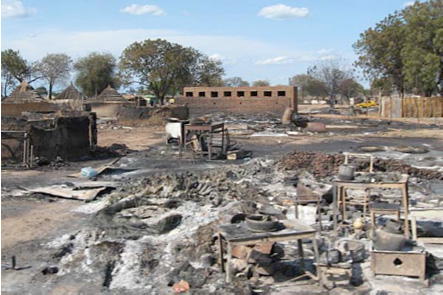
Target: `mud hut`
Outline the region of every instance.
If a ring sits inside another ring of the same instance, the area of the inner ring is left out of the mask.
[[[34,102],[40,102],[44,100],[44,98],[37,93],[32,86],[31,86],[25,81],[23,81],[9,96],[5,98],[2,102],[13,103]]]
[[[108,87],[101,92],[96,98],[97,101],[127,101],[124,97],[113,88],[109,85],[108,86]]]
[[[55,99],[58,100],[82,100],[85,98],[83,94],[74,87],[72,83],[67,87],[67,88],[58,95]]]

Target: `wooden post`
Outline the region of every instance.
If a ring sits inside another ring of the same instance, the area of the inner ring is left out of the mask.
[[[406,238],[410,239],[409,226],[408,213],[409,207],[407,186],[407,182],[403,185],[402,189],[403,203],[404,210],[405,228],[404,230]]]
[[[232,251],[232,247],[228,241],[227,246],[227,255],[226,272],[226,282],[230,283],[232,281],[231,276],[231,265]]]
[[[16,257],[14,254],[11,258],[11,268],[15,270],[16,268]]]
[[[333,182],[333,220],[334,236],[337,236],[337,220],[338,208],[337,191],[337,187],[335,182]]]
[[[298,246],[298,251],[301,261],[301,267],[304,272],[305,270],[305,266],[306,268],[304,257],[303,244],[301,239],[299,239],[297,240]],[[315,236],[314,239],[312,240],[315,240]]]
[[[417,231],[416,222],[416,218],[414,215],[411,219],[412,234],[412,238],[415,242],[417,239]]]
[[[34,148],[32,144],[30,147],[30,156],[29,167],[32,168],[33,168],[33,162],[34,158],[33,149]]]
[[[222,236],[219,232],[218,235],[219,243],[219,247],[220,267],[220,271],[222,274],[225,270],[224,265],[224,257],[223,253],[224,249],[223,248],[223,243]]]
[[[319,281],[319,284],[322,285],[322,274],[320,269],[318,265],[320,263],[319,254],[318,246],[317,244],[316,237],[314,237],[312,241],[313,245],[314,254],[315,256],[315,260],[316,264],[315,265],[316,269],[316,273]]]

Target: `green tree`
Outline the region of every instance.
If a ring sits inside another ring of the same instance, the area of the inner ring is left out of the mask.
[[[356,65],[362,68],[365,76],[370,80],[374,80],[386,77],[390,78],[397,91],[403,94],[405,89],[404,81],[403,62],[401,55],[401,51],[405,40],[404,28],[399,12],[394,13],[396,14],[390,15],[380,22],[376,24],[374,29],[370,28],[360,35],[360,39],[353,45],[355,52],[359,55]]]
[[[146,40],[142,42],[135,42],[127,47],[123,52],[120,61],[120,67],[122,79],[126,86],[135,83],[145,87],[154,93],[159,100],[163,105],[166,95],[174,95],[182,90],[185,85],[204,86],[208,86],[221,85],[221,77],[224,72],[220,62],[214,61],[198,51],[190,47],[186,47],[160,39],[154,40]]]
[[[81,58],[75,62],[74,67],[77,73],[75,83],[81,88],[83,93],[87,96],[96,96],[109,85],[114,88],[118,88],[120,84],[116,71],[117,66],[115,57],[108,53],[101,53],[93,52],[85,57]]]
[[[442,83],[443,75],[443,1],[429,1],[423,3],[417,2],[413,5],[409,6],[403,10],[402,15],[404,22],[405,43],[401,53],[404,64],[405,82],[409,88],[413,89],[416,94],[421,94],[426,96],[430,96],[438,90],[438,86]]]
[[[359,95],[364,93],[364,87],[353,79],[354,78],[350,78],[345,80],[340,84],[340,94],[341,94],[347,98],[348,102],[351,97],[355,97]]]
[[[55,54],[47,54],[37,65],[37,69],[40,74],[42,78],[48,82],[48,95],[49,99],[52,99],[53,89],[54,85],[58,84],[62,84],[67,82],[70,76],[71,66],[72,62],[71,58],[67,55],[62,53],[57,53]]]
[[[328,96],[328,88],[326,84],[325,83],[314,78],[311,78],[304,87],[306,95],[312,96],[315,97],[319,97],[323,98]]]
[[[262,86],[270,86],[270,85],[269,81],[265,80],[257,80],[253,82],[252,86],[260,87],[260,86],[264,87]]]
[[[440,84],[440,92],[443,78],[443,2],[439,0],[430,0],[422,3],[417,1],[403,10],[389,15],[380,22],[376,24],[374,28],[370,28],[360,35],[360,39],[354,44],[354,50],[359,55],[356,65],[361,67],[369,80],[388,79],[399,93],[404,95],[407,90],[412,90],[417,93],[428,96],[438,91]]]
[[[17,83],[20,83],[25,80],[30,83],[40,78],[34,76],[35,72],[35,66],[31,63],[26,60],[21,56],[19,51],[15,51],[11,49],[7,49],[1,52],[1,73],[3,86],[2,93],[6,97],[8,90],[14,87]]]
[[[250,85],[249,82],[244,80],[240,77],[232,77],[223,80],[223,85],[227,87],[246,87]]]
[[[302,99],[307,96],[320,97],[325,97],[328,95],[327,86],[322,82],[318,80],[310,75],[304,74],[300,74],[291,78],[290,85],[297,86]]]
[[[393,85],[392,81],[388,78],[382,78],[372,81],[371,86],[371,91],[373,95],[385,96],[389,96],[392,94],[393,90]]]
[[[310,79],[312,79],[312,77],[306,74],[300,74],[293,76],[290,80],[290,85],[295,86],[298,88],[299,94],[302,99],[307,95],[306,91],[306,87],[308,84]]]
[[[201,86],[205,86],[209,87],[214,86],[223,86],[223,81],[221,77],[224,75],[224,70],[221,62],[210,59],[206,56],[198,52],[195,52],[196,56],[196,61],[194,65],[196,65],[195,69],[191,72],[192,82],[187,85]]]

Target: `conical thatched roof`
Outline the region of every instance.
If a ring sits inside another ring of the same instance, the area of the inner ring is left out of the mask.
[[[8,97],[3,100],[3,102],[38,102],[44,100],[34,89],[33,87],[29,85],[26,81],[23,81]]]
[[[96,98],[96,100],[101,101],[126,101],[120,93],[119,93],[113,88],[109,85],[108,86],[108,87],[101,92]]]
[[[67,88],[58,95],[55,99],[60,100],[64,99],[77,100],[82,100],[84,97],[84,95],[76,89],[73,85],[74,84],[70,84]]]

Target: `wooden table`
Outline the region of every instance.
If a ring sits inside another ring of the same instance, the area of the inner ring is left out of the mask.
[[[223,273],[224,269],[223,239],[227,244],[226,282],[231,282],[231,267],[232,251],[233,247],[240,245],[254,245],[263,242],[279,242],[297,240],[299,254],[302,260],[301,266],[304,273],[302,276],[295,278],[296,279],[307,276],[319,281],[321,277],[316,265],[317,277],[305,269],[305,264],[303,250],[302,239],[312,239],[316,263],[319,261],[319,255],[316,238],[316,229],[306,225],[299,221],[289,221],[285,220],[280,222],[282,222],[286,228],[282,230],[274,232],[266,232],[262,233],[250,231],[245,223],[222,225],[220,225],[218,235],[219,235],[220,259],[220,268]]]
[[[367,190],[376,188],[395,189],[400,189],[402,193],[402,203],[404,211],[404,218],[405,222],[404,231],[406,238],[410,238],[409,227],[408,214],[409,210],[408,187],[408,174],[402,174],[400,180],[395,182],[370,182],[352,181],[334,180],[333,185],[333,193],[334,213],[333,219],[334,223],[334,230],[338,229],[337,228],[338,199],[342,202],[342,215],[344,220],[346,210],[345,189],[367,189]],[[360,173],[360,175],[364,175],[368,173]],[[382,172],[377,174],[382,175]]]
[[[186,134],[190,131],[197,131],[202,133],[206,133],[209,135],[208,152],[203,152],[203,147],[200,154],[204,155],[206,153],[208,154],[208,160],[212,160],[213,145],[212,142],[213,138],[213,134],[217,131],[221,131],[222,133],[222,148],[224,145],[225,132],[224,123],[222,122],[213,122],[215,123],[198,125],[186,124],[184,126],[184,137],[186,138]],[[185,145],[187,144],[186,139],[184,141]]]

